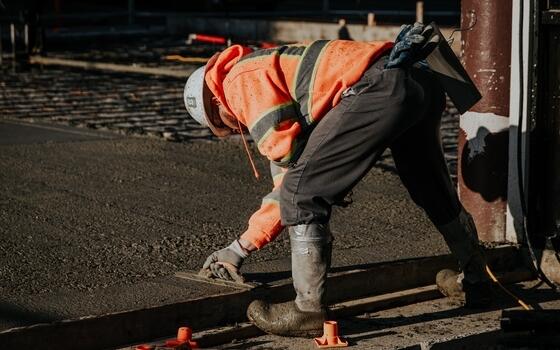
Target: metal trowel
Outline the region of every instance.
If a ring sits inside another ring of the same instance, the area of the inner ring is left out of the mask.
[[[244,290],[252,289],[261,285],[260,283],[243,281],[231,281],[215,278],[210,274],[209,274],[204,270],[198,272],[192,271],[184,271],[176,272],[174,276],[182,279],[186,279],[198,282],[210,283],[210,284],[222,286],[229,287],[237,289],[246,289]]]

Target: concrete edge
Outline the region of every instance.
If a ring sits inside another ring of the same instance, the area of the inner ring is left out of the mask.
[[[79,348],[85,350],[93,349],[112,348],[127,344],[157,339],[175,333],[179,326],[190,325],[195,331],[227,324],[246,321],[246,308],[253,299],[262,298],[274,301],[284,301],[293,298],[294,294],[291,281],[284,281],[276,285],[267,285],[249,290],[244,290],[148,308],[106,314],[25,327],[15,328],[0,332],[0,344],[7,348],[40,348],[44,350],[59,350]],[[384,294],[433,284],[437,272],[444,268],[454,268],[457,264],[450,254],[437,256],[377,264],[370,268],[341,272],[330,275],[327,282],[329,291],[328,300],[330,304],[342,301],[379,294]],[[523,265],[522,254],[517,248],[508,246],[489,250],[488,257],[491,265],[497,270],[509,271]]]

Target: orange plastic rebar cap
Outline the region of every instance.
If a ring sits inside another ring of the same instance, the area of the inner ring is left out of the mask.
[[[181,342],[190,341],[192,337],[192,330],[188,327],[181,327],[178,329],[177,340]]]
[[[177,347],[186,344],[189,346],[189,349],[199,349],[198,344],[197,342],[192,340],[192,331],[190,327],[181,327],[178,329],[177,338],[175,339],[166,341],[165,344],[168,347]]]
[[[324,332],[323,337],[313,339],[318,348],[344,347],[348,347],[348,342],[339,337],[338,332],[338,325],[336,321],[326,321],[323,326]]]
[[[154,350],[155,347],[151,345],[147,345],[144,344],[136,346],[135,350]]]

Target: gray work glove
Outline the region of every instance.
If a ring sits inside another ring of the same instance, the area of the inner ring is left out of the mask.
[[[414,25],[403,25],[400,32],[395,40],[395,44],[390,54],[385,67],[386,69],[397,68],[408,68],[417,62],[425,59],[435,48],[438,44],[439,40],[439,35],[432,36],[434,30],[432,26],[419,23],[415,23]]]
[[[212,253],[206,260],[201,271],[201,274],[207,277],[240,282],[244,282],[244,279],[239,270],[244,260],[249,256],[250,252],[243,248],[240,244],[238,240],[235,240],[227,247]]]

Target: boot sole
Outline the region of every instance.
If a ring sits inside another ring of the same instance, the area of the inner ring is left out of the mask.
[[[252,317],[248,316],[249,319],[252,324],[259,329],[267,334],[279,336],[290,337],[311,338],[320,337],[322,334],[322,327],[321,329],[311,330],[303,330],[284,333],[280,334],[281,333],[276,333],[272,331],[259,327],[255,321]]]

